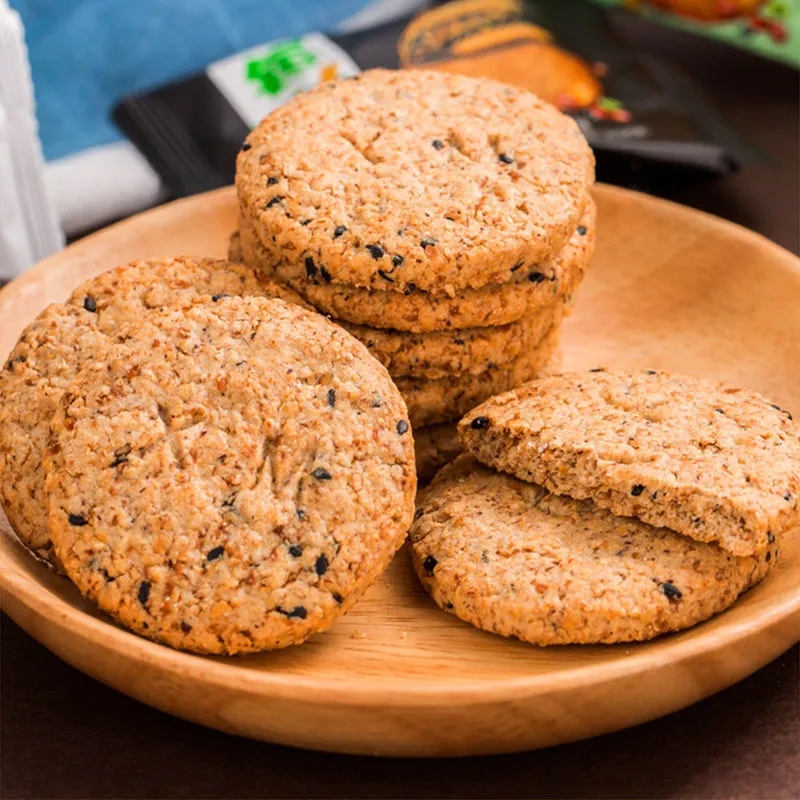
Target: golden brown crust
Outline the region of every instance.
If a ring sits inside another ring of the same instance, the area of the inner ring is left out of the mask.
[[[422,70],[369,70],[359,76],[302,93],[263,120],[250,135],[237,160],[236,183],[241,215],[254,229],[275,267],[302,279],[312,266],[335,282],[402,293],[412,287],[451,295],[459,290],[512,280],[515,270],[543,263],[560,251],[577,225],[594,177],[594,158],[576,123],[528,91],[489,80]]]
[[[160,314],[120,330],[104,362],[87,365],[64,392],[45,460],[49,523],[54,546],[72,581],[101,608],[141,635],[178,647],[206,653],[240,653],[287,646],[329,626],[383,570],[403,540],[411,520],[416,483],[412,441],[405,405],[387,374],[360,343],[324,318],[280,301],[254,297],[230,297]]]
[[[591,503],[551,494],[543,488],[487,468],[465,454],[444,468],[418,496],[418,511],[410,533],[413,565],[424,587],[439,606],[481,629],[540,645],[607,643],[645,640],[698,623],[730,606],[742,592],[762,579],[777,560],[777,545],[752,557],[736,557],[712,543],[700,543],[663,528],[655,528],[637,520],[617,517]]]
[[[327,282],[317,270],[310,277],[292,278],[277,266],[244,220],[241,221],[241,235],[232,238],[231,260],[240,260],[256,269],[265,279],[284,281],[321,312],[350,323],[420,333],[506,325],[529,315],[561,298],[569,299],[581,282],[594,250],[596,230],[596,206],[589,197],[579,225],[563,250],[549,263],[516,273],[516,280],[505,283],[491,283],[476,289],[463,289],[451,297],[417,290],[407,294],[377,289],[372,290]]]
[[[757,394],[690,377],[654,371],[603,370],[546,378],[492,399],[472,410],[458,426],[466,447],[483,463],[579,499],[587,498],[619,515],[636,516],[648,523],[667,527],[700,541],[716,543],[738,556],[760,551],[800,520],[800,429],[788,413]]]

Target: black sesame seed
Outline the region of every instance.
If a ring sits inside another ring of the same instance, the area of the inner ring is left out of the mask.
[[[296,509],[296,514],[299,520],[303,521],[306,517],[306,512],[300,508]]]
[[[294,618],[305,619],[307,616],[307,611],[305,607],[301,606],[297,606],[288,612],[280,607],[275,608],[279,613],[283,614],[289,618]]]
[[[230,297],[230,295],[225,293],[220,293],[212,296],[212,302],[217,302],[221,299],[225,298]]]
[[[438,139],[434,139],[431,143],[434,148],[434,149],[439,150],[443,149],[445,147],[444,143],[440,140]]]
[[[510,164],[514,161],[513,157],[505,153],[499,153],[498,156],[499,161],[505,164]]]
[[[149,599],[150,593],[150,583],[146,581],[142,581],[139,586],[137,596],[139,602],[142,606],[146,606]]]
[[[332,277],[328,271],[324,267],[320,267],[320,274],[323,280],[328,283],[332,282]]]
[[[783,497],[783,498],[786,502],[790,502],[792,498],[791,494],[788,492],[786,492]]]
[[[523,260],[525,259],[519,259],[511,269],[512,273],[517,271],[524,266],[525,261]]]
[[[317,270],[312,256],[307,256],[304,261],[306,274],[309,279],[314,278],[316,275]]]
[[[423,569],[428,572],[432,573],[438,563],[437,559],[431,555],[428,555],[423,562]]]
[[[631,492],[631,496],[638,496],[643,493],[645,489],[644,485],[640,484],[637,484],[632,487]]]
[[[343,603],[343,599],[342,595],[337,592],[332,592],[332,596],[335,601],[339,604]]]
[[[448,610],[452,610],[454,607],[452,603],[450,602],[444,602],[443,607],[444,609]]]
[[[328,571],[329,563],[327,557],[323,554],[316,559],[315,566],[315,571],[318,576],[322,576]]]
[[[275,185],[279,183],[279,179],[277,177],[271,176],[267,179],[267,186]]]
[[[308,226],[312,220],[311,218],[307,218],[302,220],[301,220],[300,224],[303,226]]]
[[[383,270],[378,270],[378,274],[380,277],[388,282],[394,283],[394,280],[389,273]]]
[[[424,238],[419,242],[420,246],[424,249],[435,246],[437,243],[435,239],[428,238]]]
[[[490,422],[489,418],[485,416],[477,416],[472,420],[471,424],[471,428],[477,430],[485,429],[489,426]]]
[[[183,633],[187,634],[191,632],[192,628],[192,626],[188,623],[184,621],[183,620],[180,624],[180,628]]]
[[[771,407],[775,409],[780,411],[785,414],[789,420],[793,420],[793,417],[791,413],[783,408],[776,404],[770,403]]]
[[[415,510],[414,519],[419,519],[424,513],[424,508],[419,508]]]
[[[217,559],[223,556],[225,552],[224,546],[218,546],[213,548],[208,552],[207,557],[207,561],[212,561]]]
[[[415,291],[416,291],[416,284],[412,283],[409,283],[404,290],[403,294],[407,296],[411,294]]]
[[[704,524],[704,520],[700,517],[696,517],[692,520],[692,524],[696,526],[700,526]]]
[[[396,427],[398,434],[402,435],[406,433],[409,429],[408,421],[401,420],[397,423]]]
[[[94,313],[97,309],[96,299],[92,295],[87,295],[84,300],[83,306],[86,311]]]
[[[128,457],[125,453],[120,455],[117,455],[111,463],[109,468],[115,468],[123,464],[128,462]]]
[[[404,257],[398,254],[392,255],[392,263],[395,268],[400,267],[404,262]]]
[[[378,260],[382,258],[385,254],[384,250],[381,245],[375,244],[368,244],[366,248],[374,260]]]
[[[605,371],[605,369],[603,368],[593,368],[589,370],[589,372],[594,373],[600,373]]]
[[[645,374],[652,375],[656,375],[658,371],[654,370],[647,370],[646,369]]]
[[[528,274],[528,280],[533,283],[538,284],[544,281],[546,277],[542,272],[534,271]]]
[[[85,516],[77,514],[68,514],[68,521],[70,525],[78,527],[82,527],[88,524],[88,520]]]
[[[725,411],[721,408],[715,408],[714,410],[715,412],[724,416],[725,415]]]
[[[671,601],[674,600],[678,600],[682,598],[682,592],[672,583],[667,581],[662,583],[660,587],[665,596]]]
[[[303,552],[302,546],[298,545],[291,545],[288,549],[289,553],[292,557],[297,558],[301,556]]]
[[[587,232],[587,228],[582,225],[577,226],[577,231],[580,236],[584,236]]]
[[[338,238],[346,232],[347,230],[346,226],[340,225],[334,229],[333,236],[334,239]]]
[[[374,408],[380,408],[382,405],[382,398],[378,395],[376,395],[373,399],[371,403],[371,407]]]
[[[252,145],[248,142],[246,140],[241,146],[241,150],[245,152],[251,149]]]
[[[266,205],[267,210],[268,209],[275,205],[279,203],[284,199],[283,196],[276,196],[271,198]]]
[[[321,481],[326,480],[332,480],[332,475],[325,469],[320,467],[312,471],[311,475],[316,479]]]
[[[334,407],[336,402],[336,390],[332,388],[327,391],[327,403],[329,407]]]

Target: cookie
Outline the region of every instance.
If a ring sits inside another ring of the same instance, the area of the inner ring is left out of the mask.
[[[512,282],[488,284],[478,289],[465,289],[450,297],[417,290],[404,294],[393,291],[363,289],[327,282],[326,276],[314,267],[305,277],[298,279],[276,272],[277,267],[246,222],[241,220],[241,236],[234,239],[230,257],[254,267],[267,279],[286,282],[321,312],[351,323],[418,333],[503,325],[516,321],[561,298],[569,298],[579,286],[594,250],[596,226],[596,208],[590,197],[579,225],[564,249],[550,263],[522,273]]]
[[[47,502],[51,535],[58,556],[79,590],[126,627],[156,641],[196,652],[233,654],[285,647],[329,627],[384,569],[404,539],[413,515],[416,483],[412,437],[403,401],[386,372],[357,340],[322,317],[278,300],[255,297],[228,297],[215,304],[206,298],[187,309],[167,310],[119,330],[104,362],[88,364],[66,389],[53,422],[45,460]]]
[[[429,482],[442,466],[452,460],[461,453],[463,449],[458,440],[456,426],[451,422],[414,429],[415,458],[418,480],[422,483]]]
[[[486,371],[512,362],[524,354],[536,349],[548,331],[560,326],[564,313],[564,301],[558,301],[552,305],[541,309],[535,313],[505,326],[418,334],[374,328],[338,321],[340,325],[365,344],[373,355],[385,366],[393,377],[408,376],[435,380],[469,374],[479,376]]]
[[[236,161],[236,185],[241,215],[255,229],[272,263],[302,279],[311,268],[339,283],[403,293],[413,288],[452,295],[459,290],[512,280],[516,272],[547,261],[558,253],[577,226],[595,174],[593,154],[576,123],[528,91],[490,80],[422,70],[369,70],[352,79],[324,85],[298,95],[263,120],[250,134]]]
[[[221,260],[179,257],[139,261],[113,269],[85,282],[74,291],[66,305],[52,304],[27,327],[10,355],[0,376],[0,496],[10,523],[21,540],[41,556],[49,559],[51,554],[44,503],[41,458],[50,422],[64,388],[87,361],[102,361],[107,345],[104,334],[113,333],[119,325],[141,319],[143,315],[170,305],[185,305],[204,295],[218,296],[238,294],[275,295],[300,304],[305,302],[289,288],[273,282],[260,283],[248,268]]]
[[[412,563],[424,587],[440,607],[479,628],[505,636],[512,636],[537,645],[610,643],[644,640],[694,625],[729,607],[739,595],[763,578],[777,561],[777,544],[753,557],[737,557],[712,543],[701,543],[664,528],[656,528],[635,519],[617,517],[589,502],[556,495],[541,487],[492,470],[465,454],[439,472],[433,482],[419,493],[417,515],[410,531]]]
[[[140,260],[116,267],[86,281],[75,289],[67,301],[67,305],[77,305],[97,312],[97,324],[103,332],[114,331],[120,325],[138,318],[142,313],[177,305],[185,306],[193,302],[202,294],[218,298],[227,295],[250,295],[275,297],[311,309],[310,305],[288,286],[273,280],[263,280],[242,264],[219,259],[197,258],[179,256],[172,258]]]
[[[468,411],[488,398],[532,379],[551,367],[552,358],[557,355],[559,342],[559,330],[554,328],[546,334],[538,346],[523,353],[512,362],[487,369],[480,375],[467,374],[448,377],[434,380],[401,376],[394,379],[407,404],[412,425],[416,428],[446,422],[456,421]]]
[[[458,426],[465,447],[483,463],[575,498],[587,498],[619,515],[633,516],[653,525],[665,526],[701,542],[715,542],[735,555],[744,556],[760,551],[786,530],[800,523],[800,429],[789,413],[755,393],[723,386],[709,381],[657,371],[598,370],[546,378],[489,401],[472,411]]]

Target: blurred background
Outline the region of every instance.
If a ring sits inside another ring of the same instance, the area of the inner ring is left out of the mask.
[[[376,66],[415,68],[422,66],[492,77],[527,86],[575,117],[597,152],[599,179],[662,195],[717,213],[755,229],[792,250],[798,251],[798,67],[800,63],[800,6],[791,0],[462,0],[449,3],[403,0],[144,0],[134,3],[95,0],[0,0],[0,279],[13,277],[74,238],[158,203],[231,183],[236,150],[252,125],[291,96],[320,82]]]

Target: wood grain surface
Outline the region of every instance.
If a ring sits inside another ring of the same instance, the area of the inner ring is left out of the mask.
[[[115,627],[82,600],[70,584],[31,559],[5,527],[0,542],[0,573],[4,610],[39,641],[76,667],[133,697],[187,719],[255,738],[338,752],[436,756],[509,752],[569,741],[629,726],[679,709],[745,677],[780,654],[797,639],[800,616],[800,554],[796,535],[787,544],[777,571],[723,615],[690,631],[635,646],[535,648],[480,632],[438,611],[419,588],[403,553],[349,615],[302,647],[242,658],[204,658],[170,650]],[[783,406],[800,414],[800,383],[796,380],[800,354],[800,268],[795,257],[756,234],[699,212],[624,190],[601,186],[595,191],[600,210],[598,251],[578,298],[576,314],[565,325],[566,367],[617,366],[666,368],[726,380],[765,392]],[[235,220],[235,200],[230,189],[164,206],[91,236],[43,263],[0,292],[0,355],[5,356],[22,327],[49,302],[62,298],[85,277],[137,257],[177,254],[223,254]]]

